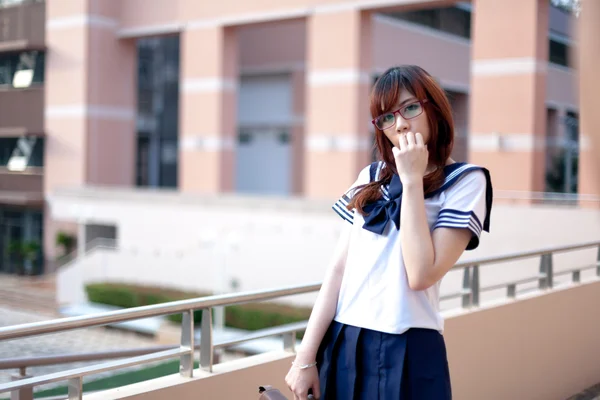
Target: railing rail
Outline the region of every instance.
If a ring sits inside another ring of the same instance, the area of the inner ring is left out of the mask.
[[[494,193],[494,198],[511,201],[529,200],[552,203],[554,204],[559,203],[576,203],[581,202],[600,203],[600,196],[593,194],[567,193],[551,192],[513,191],[498,191]]]
[[[273,299],[286,296],[315,292],[320,289],[320,283],[283,288],[213,296],[134,308],[87,316],[72,317],[0,328],[0,340],[5,340],[99,326],[138,319],[179,313],[183,314],[180,346],[157,346],[152,348],[123,350],[111,352],[5,360],[0,360],[0,369],[19,368],[23,376],[27,367],[77,361],[94,361],[118,358],[124,359],[37,377],[29,377],[7,384],[0,385],[0,392],[14,391],[21,395],[34,386],[68,380],[69,399],[82,399],[82,377],[94,374],[171,358],[180,358],[180,375],[187,377],[192,377],[195,351],[200,349],[200,367],[212,372],[214,351],[226,348],[256,339],[275,336],[283,336],[284,349],[293,351],[296,333],[306,329],[306,321],[256,331],[239,338],[216,343],[213,339],[212,308]],[[571,245],[550,247],[531,251],[471,259],[456,264],[453,269],[463,269],[463,287],[461,291],[443,296],[441,299],[462,298],[462,308],[471,308],[479,306],[481,292],[506,287],[508,299],[517,296],[517,285],[538,281],[538,290],[553,290],[555,275],[572,274],[572,283],[579,283],[581,271],[596,268],[596,276],[600,278],[600,240]],[[482,288],[479,283],[480,266],[524,259],[540,256],[540,271],[537,276]],[[579,250],[589,248],[598,248],[595,263],[554,274],[552,258],[553,254]],[[194,343],[194,323],[193,314],[195,310],[202,310],[201,335],[199,344]]]
[[[221,306],[227,306],[266,300],[293,295],[319,291],[321,283],[316,284],[301,285],[278,289],[263,290],[241,293],[210,296],[198,299],[189,299],[166,303],[144,306],[91,315],[63,318],[47,321],[37,322],[5,327],[0,327],[0,340],[5,340],[58,332],[99,326],[132,320],[188,312],[192,310],[206,309]]]

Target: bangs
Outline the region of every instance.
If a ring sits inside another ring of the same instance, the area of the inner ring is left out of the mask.
[[[370,106],[373,119],[387,112],[393,111],[398,101],[403,90],[407,91],[416,98],[421,99],[425,97],[425,92],[424,88],[415,88],[413,84],[419,82],[413,78],[396,70],[392,70],[391,73],[387,73],[381,76],[377,81],[373,89]]]

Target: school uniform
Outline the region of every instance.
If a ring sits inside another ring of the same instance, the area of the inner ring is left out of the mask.
[[[346,208],[357,187],[378,178],[385,163],[378,162],[366,167],[360,172],[357,180],[333,206],[335,212],[352,225],[349,248],[335,316],[321,343],[317,356],[322,398],[326,400],[429,400],[451,399],[450,377],[443,334],[444,322],[439,311],[439,282],[426,290],[416,291],[409,288],[400,243],[400,211],[402,199],[402,186],[398,176],[394,175],[389,185],[382,187],[382,199],[366,206],[367,217]],[[455,163],[444,168],[445,182],[439,189],[426,195],[424,199],[428,224],[431,231],[440,227],[469,229],[472,234],[467,250],[478,247],[481,231],[489,231],[492,196],[492,189],[489,172],[484,168],[464,163]]]

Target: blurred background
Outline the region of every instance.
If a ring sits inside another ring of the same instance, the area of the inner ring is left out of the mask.
[[[491,171],[495,195],[490,234],[484,233],[479,248],[462,256],[466,261],[600,240],[600,189],[597,170],[598,78],[594,67],[600,60],[598,0],[475,0],[471,2],[427,0],[221,0],[0,0],[0,311],[0,326],[61,316],[76,316],[185,298],[320,282],[342,223],[330,207],[355,180],[359,171],[375,158],[368,94],[379,75],[393,65],[416,64],[430,72],[445,90],[453,108],[455,127],[454,159],[484,166]],[[316,295],[312,293],[287,297],[269,308],[233,309],[216,317],[217,327],[248,330],[306,318]],[[481,294],[481,302],[506,298],[506,282],[520,282],[517,293],[531,293],[539,289],[540,259],[509,261],[500,268],[481,269],[480,284],[494,289]],[[597,260],[597,245],[553,258],[554,284],[576,282],[571,268]],[[442,309],[449,313],[460,307],[465,274],[456,269],[442,282]],[[169,333],[163,322],[148,322],[128,330],[152,336],[152,343]],[[577,280],[596,280],[600,273],[594,265],[577,273]],[[565,390],[600,382],[592,373]],[[52,346],[25,347],[18,351],[37,352]]]

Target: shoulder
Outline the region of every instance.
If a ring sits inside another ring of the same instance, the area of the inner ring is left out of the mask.
[[[376,179],[381,169],[384,164],[382,161],[377,161],[369,164],[362,168],[359,174],[357,179],[357,183],[361,185],[366,184]]]
[[[453,165],[449,166],[451,171],[447,174],[444,184],[446,191],[454,192],[459,191],[478,191],[485,190],[491,183],[488,170],[481,166],[473,164],[464,163]]]

